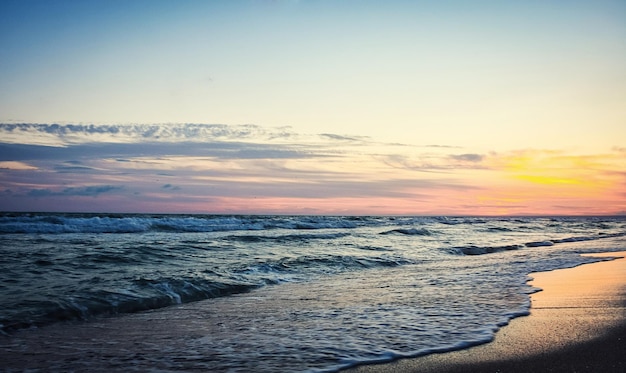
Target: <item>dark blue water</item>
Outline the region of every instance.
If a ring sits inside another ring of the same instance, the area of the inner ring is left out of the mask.
[[[29,328],[73,328],[77,325],[95,325],[105,319],[141,323],[158,315],[203,320],[200,327],[192,321],[176,324],[176,344],[135,366],[142,370],[153,368],[178,370],[177,361],[185,361],[184,369],[260,371],[330,371],[353,365],[458,348],[490,340],[497,329],[514,317],[528,313],[530,288],[526,283],[529,273],[568,267],[600,259],[579,256],[583,253],[626,250],[626,219],[607,217],[504,218],[264,216],[46,214],[4,214],[0,216],[0,328],[9,340]],[[94,369],[84,360],[81,365],[61,364],[57,369]],[[150,339],[150,331],[132,337]]]

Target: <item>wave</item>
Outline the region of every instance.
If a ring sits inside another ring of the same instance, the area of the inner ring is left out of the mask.
[[[308,281],[312,276],[337,274],[343,272],[374,268],[393,267],[416,263],[410,259],[383,254],[374,256],[326,255],[309,255],[257,262],[229,269],[223,268],[218,272],[206,268],[201,276],[188,277],[154,277],[142,276],[114,284],[109,281],[103,283],[101,278],[95,277],[88,281],[88,285],[82,286],[63,296],[56,299],[48,297],[36,299],[30,299],[23,304],[17,304],[12,308],[23,310],[19,312],[9,312],[0,319],[0,331],[6,333],[19,329],[50,324],[61,321],[76,320],[87,320],[93,317],[130,313],[162,308],[174,305],[227,296],[245,292],[268,285],[277,285],[282,283]],[[95,256],[88,259],[98,265],[117,265],[132,258],[123,259],[112,255],[99,254]],[[47,260],[40,260],[36,266],[50,267],[56,264]],[[87,268],[94,263],[86,263],[83,268]]]
[[[91,214],[69,213],[0,213],[0,234],[28,234],[101,233],[128,233],[161,232],[168,233],[246,231],[256,231],[278,229],[296,230],[351,229],[362,227],[394,227],[381,234],[431,235],[433,232],[423,228],[397,228],[402,226],[451,225],[485,226],[485,224],[506,222],[517,226],[491,226],[482,229],[496,233],[528,230],[529,221],[509,218],[508,219],[425,217],[330,216],[278,216],[234,215],[172,215],[150,214]],[[581,222],[581,229],[595,229],[604,230],[617,228],[614,221],[608,218],[604,220]],[[567,222],[574,218],[552,219],[555,229],[563,222]],[[536,229],[544,229],[544,224],[536,224]]]
[[[490,227],[486,229],[486,231],[491,232],[501,233],[502,232],[513,232],[513,229],[504,227]]]
[[[480,255],[498,252],[510,250],[516,250],[520,249],[524,247],[524,245],[508,245],[488,247],[483,247],[471,245],[470,246],[456,247],[451,248],[451,250],[445,250],[454,254],[475,255]]]
[[[411,264],[416,262],[404,257],[387,255],[373,256],[327,255],[312,256],[312,255],[289,258],[282,258],[278,260],[261,262],[241,267],[234,272],[240,275],[243,274],[249,277],[260,279],[266,283],[271,284],[290,281],[293,277],[284,277],[284,275],[297,275],[306,273],[308,276],[318,274],[329,274],[352,270],[364,269],[382,267],[394,267]]]
[[[322,233],[292,234],[268,236],[269,235],[251,235],[247,234],[235,235],[230,235],[222,238],[222,240],[231,241],[235,241],[251,243],[266,242],[285,242],[290,243],[296,241],[319,240],[330,240],[350,236],[350,233],[346,232],[338,232],[336,233]]]
[[[131,233],[154,232],[211,232],[264,230],[275,229],[313,230],[317,229],[336,228],[349,229],[375,223],[375,221],[363,219],[359,220],[339,217],[279,217],[249,216],[191,215],[143,215],[121,214],[101,215],[79,214],[6,214],[0,216],[0,234],[26,233],[49,234],[80,233]]]
[[[5,333],[24,328],[51,324],[59,321],[86,320],[96,316],[112,315],[138,312],[166,307],[174,305],[246,292],[258,287],[258,284],[214,281],[198,278],[139,278],[132,281],[132,285],[128,289],[106,290],[78,293],[55,300],[32,300],[29,307],[23,312],[13,315],[9,318],[0,320],[0,330]]]
[[[453,247],[449,249],[443,249],[443,250],[454,254],[473,255],[480,255],[510,250],[517,250],[525,248],[531,248],[553,246],[557,244],[580,242],[597,240],[607,238],[621,237],[626,236],[626,233],[621,232],[619,233],[607,234],[599,233],[598,235],[590,236],[577,236],[564,238],[539,241],[532,241],[521,244],[517,244],[498,246],[488,246],[484,247],[471,245],[459,247]]]
[[[425,236],[429,236],[433,234],[429,231],[429,230],[421,228],[422,229],[414,228],[396,228],[398,229],[394,229],[387,231],[379,233],[384,235],[389,234],[399,234],[410,235]]]
[[[351,229],[362,227],[397,226],[423,225],[432,223],[443,224],[464,224],[476,223],[471,219],[463,219],[431,217],[391,217],[369,216],[296,216],[230,215],[192,215],[156,214],[106,214],[60,213],[0,213],[0,234],[29,234],[102,233],[128,233],[161,232],[168,233],[246,231],[254,231],[280,229],[295,230]],[[399,228],[399,233],[412,234],[410,229],[404,232]]]
[[[549,246],[553,246],[555,243],[553,241],[547,240],[545,241],[541,241],[529,242],[524,245],[526,247],[536,247]]]

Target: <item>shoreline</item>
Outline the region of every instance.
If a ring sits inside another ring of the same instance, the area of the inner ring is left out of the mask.
[[[626,259],[620,259],[578,266],[574,268],[531,274],[535,279],[530,283],[545,290],[532,295],[531,315],[515,318],[497,332],[493,342],[462,350],[344,369],[356,373],[389,372],[567,372],[580,371],[625,372],[626,366],[624,354],[626,335]],[[207,367],[227,367],[213,364],[216,350],[209,344],[207,349],[199,349],[211,340],[240,330],[224,326],[222,315],[229,315],[236,322],[241,306],[250,310],[266,315],[273,315],[282,312],[286,315],[294,314],[294,307],[305,293],[277,287],[263,294],[241,294],[243,302],[230,302],[225,297],[209,302],[195,302],[153,312],[141,312],[114,318],[98,318],[86,323],[58,323],[44,328],[19,332],[12,338],[0,337],[0,370],[82,371],[106,372],[127,370],[130,364],[137,370],[192,370],[212,371]],[[253,358],[236,361],[252,372],[258,361]],[[625,251],[598,255],[615,257],[626,255]],[[250,328],[243,328],[243,336],[251,340],[257,334],[245,332]],[[272,302],[258,302],[269,298]]]
[[[529,274],[533,279],[529,284],[542,290],[531,295],[530,315],[512,319],[509,324],[499,329],[492,342],[460,350],[392,361],[387,363],[364,365],[344,370],[353,373],[419,372],[423,373],[446,372],[574,372],[626,372],[626,270],[626,251],[586,255],[596,257],[623,257],[618,259],[586,264],[571,268]]]

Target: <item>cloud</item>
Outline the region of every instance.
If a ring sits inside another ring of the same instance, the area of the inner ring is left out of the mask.
[[[0,170],[35,170],[38,168],[23,162],[13,161],[0,161]]]
[[[70,145],[63,147],[57,147],[27,144],[6,144],[0,143],[0,161],[58,160],[69,161],[74,161],[97,158],[114,158],[125,162],[134,157],[190,156],[201,156],[228,159],[308,158],[314,156],[315,148],[304,146],[294,146],[282,144],[271,144],[228,142],[211,142],[199,143],[193,142],[171,143],[154,143],[129,144],[121,143],[97,143]],[[321,157],[321,149],[317,149]]]
[[[480,162],[484,159],[484,155],[478,154],[459,154],[457,155],[450,155],[449,157],[457,161],[470,162]]]
[[[612,148],[610,154],[578,155],[555,151],[520,150],[501,153],[478,153],[444,145],[423,146],[374,142],[365,137],[326,133],[311,135],[295,133],[288,127],[266,129],[253,125],[237,126],[190,124],[172,125],[118,125],[0,124],[0,190],[7,198],[0,199],[0,209],[9,210],[105,209],[148,211],[272,211],[284,213],[301,213],[305,211],[341,211],[343,202],[364,213],[370,207],[379,212],[418,213],[492,212],[517,213],[551,205],[548,200],[565,201],[583,199],[603,202],[616,210],[625,208],[615,201],[623,200],[624,170],[623,148]],[[100,198],[84,201],[85,197],[104,196]],[[29,143],[31,134],[38,140]]]
[[[421,154],[414,154],[409,156],[402,154],[391,154],[382,156],[383,162],[388,165],[395,168],[401,168],[423,172],[451,172],[455,170],[466,169],[485,169],[486,167],[481,163],[486,157],[479,154],[467,154],[451,155],[435,153],[423,153]]]
[[[438,148],[449,149],[460,148],[460,146],[441,145],[432,144],[428,145],[423,146],[425,147],[430,148]]]
[[[83,164],[79,161],[73,161],[69,160],[71,161],[67,161],[60,165],[54,166],[54,171],[61,173],[90,173],[99,172],[98,168],[88,166]]]
[[[100,125],[90,124],[45,124],[27,123],[7,124],[0,124],[0,135],[5,143],[34,144],[45,144],[47,140],[50,145],[61,146],[75,144],[101,142],[116,143],[161,142],[193,142],[222,141],[273,140],[285,138],[292,138],[295,134],[289,131],[288,127],[272,128],[265,128],[255,125],[191,124],[104,124]]]
[[[57,166],[53,168],[58,172],[61,173],[90,173],[95,171],[95,169],[90,167],[82,166]]]
[[[327,133],[316,135],[298,134],[285,127],[267,129],[254,125],[240,125],[234,126],[214,124],[148,124],[144,125],[132,124],[121,125],[47,124],[0,124],[0,161],[22,161],[43,160],[80,161],[110,158],[126,161],[140,157],[186,156],[213,157],[220,159],[292,159],[341,157],[351,152],[351,147],[358,147],[360,153],[368,152],[367,146],[378,149],[386,154],[413,151],[415,147],[405,144],[386,144],[369,141],[368,137],[342,135]],[[448,167],[422,161],[420,165],[413,165],[408,168],[433,169],[447,169]],[[442,145],[432,145],[437,149],[445,150],[450,147]],[[41,135],[50,136],[46,142],[42,140]],[[77,172],[86,169],[76,168]]]
[[[24,144],[12,144],[0,143],[0,161],[18,161],[42,159],[58,159],[60,155],[62,158],[66,148],[60,148],[51,146]]]
[[[365,141],[369,140],[369,137],[363,136],[349,136],[333,134],[326,133],[323,133],[318,136],[328,139],[339,141],[358,142]]]
[[[99,186],[75,187],[70,187],[57,191],[49,189],[31,189],[27,194],[28,196],[33,197],[40,197],[63,196],[87,196],[96,197],[101,194],[124,189],[123,187],[110,185],[101,185]]]
[[[299,198],[307,199],[342,198],[370,198],[383,195],[388,198],[415,198],[420,195],[420,190],[431,188],[434,182],[427,180],[391,180],[369,181],[334,180],[322,180],[313,182],[305,180],[299,181],[280,183],[268,181],[261,181],[253,183],[240,183],[218,182],[214,184],[213,190],[219,194],[234,197],[248,197],[253,196]]]

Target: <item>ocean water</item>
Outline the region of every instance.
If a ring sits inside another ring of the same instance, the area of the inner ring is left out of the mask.
[[[29,351],[28,335],[49,335],[47,366],[54,370],[110,370],[304,372],[335,371],[357,365],[462,348],[490,341],[496,331],[512,318],[528,314],[532,289],[527,283],[532,272],[553,270],[605,259],[579,256],[578,254],[626,250],[626,217],[482,218],[454,217],[397,217],[157,215],[132,214],[0,214],[0,356],[6,363]],[[81,356],[67,357],[70,349]]]

